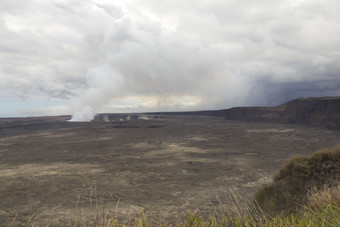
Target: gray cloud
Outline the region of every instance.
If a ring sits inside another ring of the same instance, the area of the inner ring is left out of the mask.
[[[340,51],[339,28],[340,17],[338,13],[340,9],[340,3],[334,0],[320,1],[315,0],[261,1],[238,0],[222,1],[218,0],[208,1],[158,1],[154,0],[108,1],[103,0],[41,1],[29,0],[19,4],[12,1],[4,1],[0,10],[0,95],[24,98],[29,101],[31,97],[42,97],[62,99],[74,103],[73,109],[80,112],[89,111],[93,113],[80,115],[89,116],[101,111],[117,109],[135,111],[141,110],[226,108],[237,105],[274,105],[292,98],[307,96],[340,95],[339,58]]]

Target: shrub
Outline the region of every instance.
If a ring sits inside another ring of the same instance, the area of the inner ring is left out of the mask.
[[[319,190],[324,187],[335,187],[340,181],[340,147],[336,147],[336,148],[320,151],[308,157],[300,156],[295,156],[285,165],[281,168],[278,174],[274,177],[274,181],[270,184],[262,187],[255,194],[255,200],[268,215],[273,216],[283,213],[288,214],[295,213],[297,209],[306,204],[307,195],[309,190]]]

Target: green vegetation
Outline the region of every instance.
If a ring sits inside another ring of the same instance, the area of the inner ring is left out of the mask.
[[[340,226],[340,208],[336,208],[331,206],[327,206],[327,207],[321,210],[313,212],[308,212],[303,215],[299,215],[292,214],[288,216],[281,215],[277,217],[273,218],[264,218],[259,221],[252,217],[253,216],[235,217],[229,218],[225,217],[220,221],[214,217],[211,217],[207,220],[205,220],[201,217],[197,217],[195,213],[188,216],[184,223],[181,223],[177,226],[184,227],[234,227],[256,226],[279,227],[302,226],[300,227],[308,226],[312,227],[317,226]],[[103,220],[95,226],[102,227],[125,227],[129,226],[138,227],[146,227],[150,226],[146,218],[143,213],[142,213],[140,218],[136,219],[135,220],[134,224],[126,225],[121,224],[115,219],[107,219]],[[160,225],[161,227],[167,225]]]

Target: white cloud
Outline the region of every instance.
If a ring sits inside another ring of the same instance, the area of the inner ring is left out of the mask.
[[[167,0],[163,1],[149,0],[112,1],[104,0],[41,1],[31,0],[20,2],[6,0],[1,2],[0,18],[0,96],[22,97],[26,100],[36,96],[65,100],[76,104],[75,108],[80,111],[88,106],[95,112],[107,109],[107,103],[117,102],[122,106],[130,106],[119,101],[130,97],[135,97],[133,108],[159,110],[160,106],[147,104],[161,102],[163,107],[186,109],[225,108],[237,105],[273,104],[304,95],[340,95],[339,59],[340,51],[340,42],[337,37],[340,32],[339,2],[335,0],[302,0],[278,1],[262,0],[258,1],[242,0],[205,0],[191,1]],[[194,101],[184,101],[190,96]]]

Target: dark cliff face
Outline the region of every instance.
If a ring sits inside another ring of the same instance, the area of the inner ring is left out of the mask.
[[[302,99],[294,100],[290,102],[286,103],[287,107],[287,112],[294,114],[295,118],[295,123],[328,128],[340,129],[340,97],[336,98],[322,98],[316,99],[318,98]]]
[[[302,98],[293,100],[281,105],[274,107],[239,107],[225,110],[225,117],[230,120],[252,121],[257,122],[284,123],[291,123],[333,129],[340,129],[340,97],[334,97],[330,98]]]

